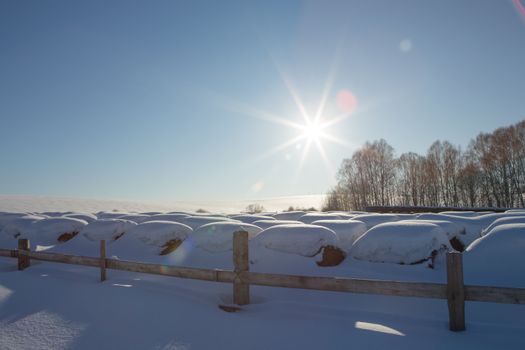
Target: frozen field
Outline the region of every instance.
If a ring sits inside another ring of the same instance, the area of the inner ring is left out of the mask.
[[[232,285],[109,270],[107,282],[99,283],[99,269],[93,268],[34,261],[28,269],[17,272],[16,259],[0,258],[0,349],[208,349],[213,348],[236,349],[398,348],[403,349],[521,349],[525,348],[525,306],[474,302],[466,302],[466,331],[455,333],[448,330],[448,313],[446,300],[365,295],[251,286],[251,303],[235,313],[223,312],[217,305],[232,303]],[[122,208],[117,212],[84,206],[81,213],[47,206],[8,208],[4,200],[0,220],[0,248],[14,248],[18,238],[30,238],[32,249],[97,257],[99,238],[108,240],[108,256],[115,258],[196,267],[232,269],[232,232],[241,229],[250,232],[250,271],[263,272],[446,283],[444,253],[456,249],[463,250],[465,283],[525,288],[525,269],[522,262],[525,251],[525,212],[515,211],[502,214],[448,213],[444,214],[384,215],[352,212],[338,213],[271,212],[254,215],[197,215],[190,211],[153,210],[148,207]],[[346,256],[343,261],[333,266],[319,266],[323,249],[330,245]],[[168,242],[176,242],[172,250],[166,250]]]

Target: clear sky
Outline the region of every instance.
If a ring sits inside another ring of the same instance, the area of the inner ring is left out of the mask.
[[[493,0],[405,1],[17,1],[0,1],[0,194],[44,195],[159,200],[234,200],[323,193],[335,182],[335,173],[342,159],[367,140],[386,139],[399,153],[410,151],[424,153],[433,140],[444,139],[463,146],[480,131],[487,131],[525,119],[525,18],[520,17],[518,1]],[[320,120],[324,123],[346,111],[346,116],[322,131],[333,140],[288,127],[287,123],[306,124],[297,101],[313,120],[324,92],[327,99]],[[307,142],[317,139],[324,150],[324,157],[314,141],[305,153]],[[345,94],[351,97],[346,106],[336,101]],[[292,142],[298,135],[309,136]]]

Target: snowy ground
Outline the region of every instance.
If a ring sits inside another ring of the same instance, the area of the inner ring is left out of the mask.
[[[148,211],[170,211],[177,210],[194,211],[198,209],[203,209],[211,212],[224,213],[233,213],[242,211],[250,204],[257,203],[263,205],[266,210],[271,211],[279,211],[284,210],[291,206],[305,208],[315,207],[320,208],[325,196],[326,195],[314,195],[292,196],[270,198],[253,200],[231,201],[183,201],[163,202],[120,200],[107,200],[83,198],[53,197],[20,196],[6,195],[0,195],[0,211],[19,211],[23,212],[44,211],[74,211],[87,212],[110,211],[116,209],[123,211],[135,211],[139,212]]]
[[[466,308],[467,332],[455,333],[449,331],[446,301],[414,298],[386,297],[259,287],[252,287],[253,304],[236,313],[227,313],[217,308],[218,304],[231,302],[231,285],[111,271],[106,282],[98,282],[98,269],[48,263],[36,263],[27,270],[20,272],[15,270],[16,260],[0,257],[0,349],[208,349],[213,348],[236,349],[262,349],[281,348],[292,349],[343,348],[448,349],[525,349],[524,306],[468,302]],[[438,279],[444,278],[442,272]]]
[[[108,270],[108,281],[99,282],[99,269],[35,261],[25,271],[16,271],[16,259],[0,257],[0,349],[305,349],[331,348],[402,349],[525,349],[525,305],[466,302],[466,332],[455,333],[448,330],[448,312],[446,300],[365,295],[251,286],[251,303],[235,314],[223,311],[217,306],[232,303],[232,285]],[[68,241],[46,249],[75,254],[97,254],[98,244],[89,240],[91,236],[124,234],[108,244],[108,253],[125,259],[188,266],[231,268],[231,231],[243,226],[254,228],[250,242],[250,269],[259,272],[303,274],[345,277],[445,283],[446,273],[442,254],[438,254],[432,269],[425,263],[410,265],[410,261],[428,256],[428,250],[441,247],[450,250],[447,239],[455,237],[470,245],[464,255],[465,283],[525,288],[525,274],[522,261],[525,251],[525,222],[504,220],[490,231],[485,229],[502,217],[519,216],[520,213],[473,215],[469,217],[442,214],[363,216],[358,213],[305,214],[297,212],[277,215],[263,221],[267,223],[275,218],[311,222],[314,218],[325,226],[297,224],[275,225],[264,230],[242,222],[252,222],[259,218],[247,215],[227,217],[215,216],[223,223],[207,223],[210,218],[178,213],[162,216],[163,220],[171,218],[178,223],[159,221],[141,224],[145,218],[157,216],[143,212],[152,209],[144,206],[135,208],[143,214],[124,212],[133,210],[128,207],[112,207],[122,212],[95,213],[100,207],[85,209],[97,203],[84,203],[85,219],[99,220],[83,223],[78,234]],[[0,213],[0,247],[11,248],[16,242],[15,234],[49,242],[76,225],[78,220],[45,218],[42,213],[24,214],[23,220],[12,213]],[[324,244],[339,246],[348,253],[346,259],[338,266],[320,267],[315,263],[320,256],[309,256]],[[66,210],[43,201],[32,203],[28,198],[23,211]],[[183,240],[182,244],[167,255],[159,255],[162,241],[171,239]],[[3,210],[22,210],[0,200]],[[47,213],[54,216],[83,215],[78,213]],[[405,264],[394,263],[399,255]]]

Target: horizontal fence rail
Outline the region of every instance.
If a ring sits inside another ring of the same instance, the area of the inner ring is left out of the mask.
[[[330,277],[306,276],[249,272],[248,237],[247,232],[242,231],[234,233],[233,254],[234,270],[194,268],[130,261],[106,258],[106,241],[100,241],[100,257],[90,257],[62,254],[30,251],[29,240],[20,238],[18,249],[0,249],[0,257],[17,258],[19,271],[29,267],[32,260],[96,267],[100,268],[102,281],[106,280],[106,269],[143,273],[214,282],[233,283],[233,299],[235,304],[241,305],[250,304],[250,285],[325,291],[383,295],[390,296],[430,298],[447,300],[449,311],[449,325],[451,330],[460,331],[465,329],[464,302],[471,301],[516,304],[525,304],[525,288],[513,288],[486,286],[464,285],[463,278],[462,255],[456,252],[447,253],[447,283],[412,282]]]

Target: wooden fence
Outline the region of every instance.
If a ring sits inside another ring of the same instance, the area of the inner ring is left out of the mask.
[[[238,305],[250,304],[250,285],[266,286],[340,292],[359,293],[395,296],[447,299],[449,314],[449,328],[453,331],[465,331],[465,301],[473,301],[518,304],[525,304],[525,288],[509,288],[486,286],[463,285],[462,253],[450,252],[446,255],[447,273],[447,284],[358,279],[350,278],[305,276],[249,272],[248,232],[234,232],[233,247],[234,270],[192,268],[112,259],[106,257],[106,241],[100,241],[100,257],[89,257],[52,253],[30,251],[29,239],[19,239],[18,250],[0,249],[0,256],[17,258],[19,271],[29,267],[31,260],[36,260],[96,267],[100,268],[100,281],[106,280],[106,270],[111,269],[216,282],[233,283],[233,302]]]

